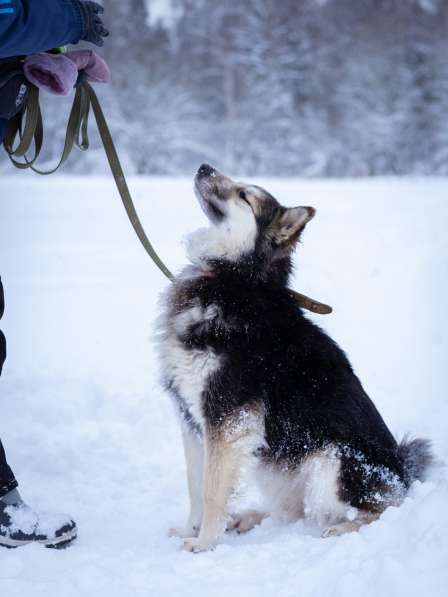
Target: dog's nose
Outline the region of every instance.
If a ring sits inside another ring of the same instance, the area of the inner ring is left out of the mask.
[[[210,176],[216,171],[213,167],[208,164],[202,164],[198,170],[198,176],[201,177],[205,177]]]
[[[308,206],[308,207],[304,208],[308,211],[308,217],[310,221],[316,214],[316,209]]]

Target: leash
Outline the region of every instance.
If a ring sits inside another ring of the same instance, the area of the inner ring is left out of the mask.
[[[124,207],[136,234],[144,248],[155,264],[166,277],[171,281],[175,278],[158,255],[147,236],[136,211],[121,165],[111,134],[95,91],[89,83],[81,80],[77,86],[74,100],[67,127],[63,151],[59,162],[52,170],[44,171],[36,168],[35,164],[41,152],[43,141],[43,128],[42,117],[39,101],[39,89],[33,85],[29,84],[29,96],[26,110],[16,115],[10,123],[5,136],[4,145],[14,166],[21,169],[31,168],[35,172],[41,175],[48,175],[57,171],[67,160],[75,144],[80,150],[85,151],[89,148],[88,125],[90,111],[92,107],[100,135],[111,170]],[[25,156],[34,142],[34,156],[30,159]],[[14,144],[17,137],[20,141],[14,150]],[[16,157],[23,158],[24,162],[16,161]]]
[[[29,83],[28,101],[25,110],[16,115],[9,123],[4,140],[4,146],[14,166],[20,169],[31,169],[39,175],[48,175],[54,173],[66,162],[74,146],[85,152],[89,148],[88,123],[90,110],[93,110],[98,129],[113,176],[124,207],[133,228],[143,247],[158,268],[170,281],[174,281],[174,276],[161,259],[148,239],[135,208],[107,122],[96,94],[91,85],[83,78],[81,72],[67,126],[63,151],[58,164],[49,171],[39,170],[35,165],[41,153],[43,142],[43,126],[42,115],[39,103],[39,88]],[[318,314],[328,314],[332,312],[332,307],[288,288],[289,293],[301,307]],[[26,156],[34,142],[34,154],[31,159]],[[15,158],[23,158],[24,161],[19,161]]]

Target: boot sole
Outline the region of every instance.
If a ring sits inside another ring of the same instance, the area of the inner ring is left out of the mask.
[[[65,548],[75,540],[77,536],[77,529],[75,529],[51,540],[35,540],[31,539],[23,540],[13,539],[9,537],[0,536],[0,546],[12,549],[33,543],[41,544],[48,548],[59,549]]]

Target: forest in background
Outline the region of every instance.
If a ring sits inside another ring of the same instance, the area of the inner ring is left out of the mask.
[[[105,18],[112,33],[100,51],[111,67],[114,82],[108,87],[97,86],[127,173],[140,174],[188,175],[204,160],[236,175],[297,176],[448,175],[448,0],[170,0],[166,0],[168,19],[150,14],[153,0],[104,0]],[[45,97],[47,157],[53,158],[61,151],[68,109],[64,99]],[[88,153],[71,159],[66,171],[95,174],[107,171],[98,140]]]

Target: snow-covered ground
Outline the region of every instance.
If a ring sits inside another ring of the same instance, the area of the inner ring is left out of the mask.
[[[169,399],[160,391],[151,337],[157,297],[167,283],[152,265],[132,232],[110,179],[37,178],[27,175],[2,179],[0,189],[0,269],[8,301],[2,326],[9,341],[9,356],[0,385],[0,434],[29,504],[71,512],[79,524],[79,538],[71,548],[60,552],[34,546],[0,552],[0,596],[17,597],[229,596],[260,597],[446,595],[448,584],[448,472],[440,466],[427,483],[415,483],[401,508],[389,508],[378,521],[355,534],[320,540],[318,529],[302,525],[276,526],[268,520],[246,536],[227,536],[215,551],[197,555],[180,551],[180,541],[166,536],[167,528],[181,523],[187,512],[187,496],[181,440]],[[316,318],[347,351],[366,388],[395,434],[411,433],[432,438],[439,459],[448,459],[447,419],[448,401],[446,374],[448,348],[447,299],[448,233],[448,180],[381,180],[365,181],[260,181],[286,205],[309,204],[319,209],[299,248],[295,288],[334,305],[334,314]],[[147,231],[160,253],[175,271],[184,261],[181,237],[205,222],[187,181],[141,179],[130,182]]]

